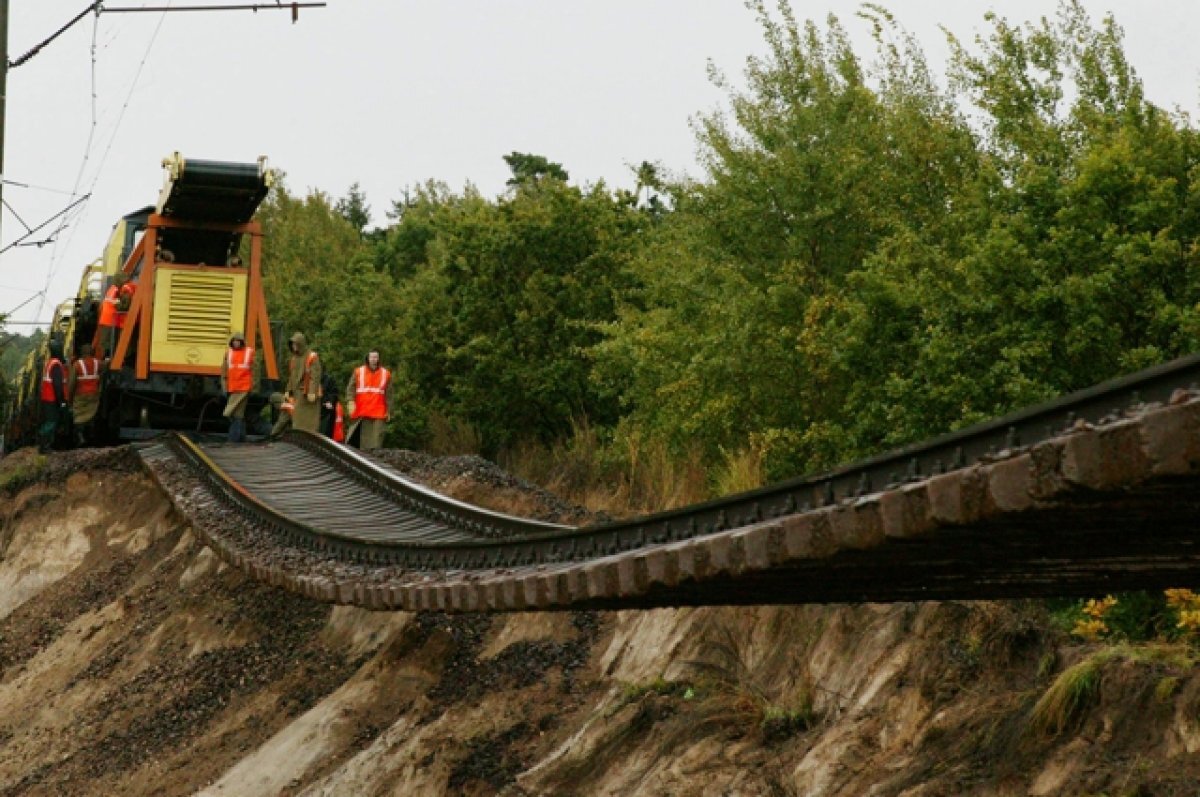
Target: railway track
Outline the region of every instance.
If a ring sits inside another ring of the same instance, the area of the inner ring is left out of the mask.
[[[146,466],[202,535],[227,558],[262,578],[322,599],[385,608],[465,610],[897,599],[1055,594],[1183,583],[1200,571],[1190,532],[1200,508],[1178,480],[1191,478],[1195,463],[1174,449],[1193,444],[1200,453],[1200,406],[1194,386],[1200,379],[1200,357],[1190,357],[1100,385],[990,422],[822,474],[691,507],[616,523],[575,528],[499,514],[440,496],[357,452],[314,435],[292,432],[277,444],[202,445],[176,434],[140,447]],[[1159,531],[1131,539],[1121,531],[1148,518]]]

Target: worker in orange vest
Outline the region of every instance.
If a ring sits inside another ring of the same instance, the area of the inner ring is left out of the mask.
[[[122,329],[129,311],[132,305],[133,299],[137,289],[137,283],[129,278],[119,288],[117,311],[117,321],[116,325],[118,329]]]
[[[101,362],[94,354],[92,344],[83,344],[80,348],[80,356],[71,365],[68,394],[70,398],[73,420],[78,432],[79,428],[93,420],[99,407]]]
[[[390,417],[389,407],[391,372],[381,366],[380,353],[372,349],[366,356],[364,364],[355,369],[348,384],[346,392],[352,422],[356,422],[359,430],[359,442],[361,450],[373,450],[381,446],[387,421]]]
[[[128,283],[128,276],[123,272],[118,272],[114,277],[112,283],[109,287],[101,304],[98,324],[101,329],[101,344],[104,357],[111,358],[114,352],[120,329],[124,325],[125,315],[119,311],[122,290]]]
[[[241,442],[245,440],[245,415],[250,393],[254,390],[254,365],[255,353],[253,347],[246,346],[244,335],[238,331],[231,335],[226,356],[222,362],[221,373],[221,385],[223,394],[227,397],[223,416],[230,419],[228,441],[232,443]]]
[[[321,395],[322,364],[317,353],[309,349],[305,336],[297,331],[288,342],[292,355],[289,361],[289,375],[284,398],[294,403],[292,418],[293,427],[299,430],[316,433],[318,429],[320,410],[319,399]]]
[[[69,423],[70,419],[68,400],[68,375],[61,342],[53,338],[49,345],[49,357],[44,367],[40,387],[39,394],[42,423],[39,428],[39,452],[46,453],[54,445],[59,429]]]

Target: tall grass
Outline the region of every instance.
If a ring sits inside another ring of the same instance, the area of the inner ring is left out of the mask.
[[[477,429],[466,421],[445,415],[433,410],[427,417],[427,427],[426,450],[431,454],[438,456],[451,456],[469,454],[479,454],[482,449],[482,438]]]
[[[604,511],[618,517],[686,505],[710,497],[708,477],[696,450],[677,455],[664,443],[644,440],[641,436],[602,433],[585,420],[577,420],[569,437],[549,445],[526,441],[500,454],[499,464],[511,473],[538,484],[592,511]]]

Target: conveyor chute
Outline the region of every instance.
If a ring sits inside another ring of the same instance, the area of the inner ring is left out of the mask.
[[[266,195],[273,181],[273,172],[265,167],[265,157],[254,163],[239,163],[183,158],[178,152],[162,161],[167,173],[158,204],[158,213],[164,216],[185,219],[191,222],[242,223],[249,221]]]

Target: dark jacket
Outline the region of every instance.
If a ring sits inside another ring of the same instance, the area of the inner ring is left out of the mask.
[[[332,375],[326,372],[322,374],[321,384],[323,396],[322,399],[322,412],[332,412],[334,406],[339,399],[339,393],[336,381]]]

